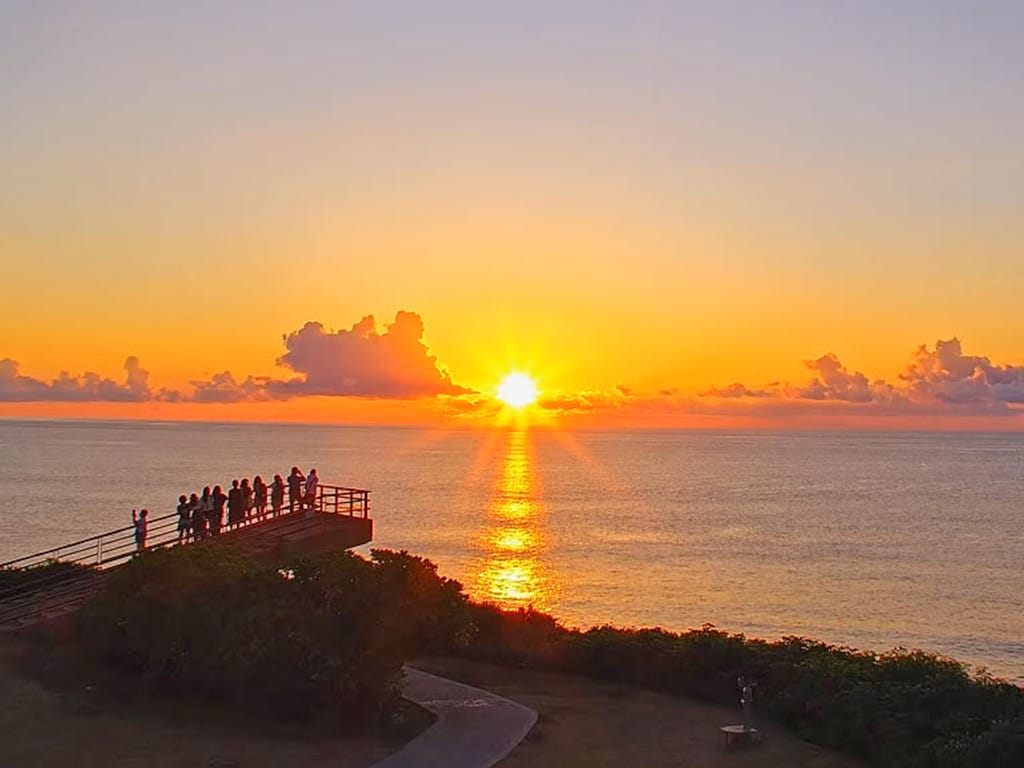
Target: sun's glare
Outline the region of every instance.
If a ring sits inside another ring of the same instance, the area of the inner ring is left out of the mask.
[[[537,398],[539,393],[534,382],[528,375],[521,373],[511,373],[505,377],[499,386],[497,392],[497,398],[512,408],[521,408],[534,402]]]

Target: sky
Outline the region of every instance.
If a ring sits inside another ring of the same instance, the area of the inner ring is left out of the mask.
[[[0,416],[298,420],[370,423],[491,424],[503,418],[493,392],[510,370],[532,375],[542,395],[530,410],[536,423],[599,426],[688,426],[1021,428],[1024,403],[1024,99],[1024,5],[1014,2],[474,2],[6,2],[0,15]]]

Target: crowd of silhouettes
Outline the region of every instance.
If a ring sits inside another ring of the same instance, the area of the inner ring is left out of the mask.
[[[316,469],[311,469],[307,476],[297,467],[293,467],[286,481],[277,473],[269,486],[258,474],[252,479],[233,480],[230,488],[226,494],[220,485],[204,488],[201,494],[179,495],[177,508],[178,520],[177,528],[178,544],[217,535],[226,527],[230,528],[250,520],[263,520],[270,516],[275,517],[283,513],[315,509],[317,490],[319,481]],[[145,547],[145,525],[143,521],[141,538],[133,510],[133,521],[136,525],[136,543],[139,550]],[[285,510],[285,496],[286,488],[288,505]]]

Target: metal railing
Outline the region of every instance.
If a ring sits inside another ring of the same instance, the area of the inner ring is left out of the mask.
[[[365,490],[329,485],[319,485],[316,501],[316,511],[332,514],[364,518],[368,518],[369,508],[369,491]]]
[[[178,516],[177,512],[148,518],[144,547],[139,547],[135,539],[135,525],[130,525],[12,560],[0,564],[0,605],[24,596],[59,587],[61,591],[93,583],[102,571],[122,564],[142,548],[149,550],[212,540],[233,532],[256,528],[266,521],[288,517],[299,521],[309,509],[319,514],[367,518],[369,511],[369,490],[319,484],[313,504],[306,500],[287,503],[276,515],[269,506],[264,514],[258,514],[255,507],[247,511],[242,519],[220,525],[218,534],[210,534],[198,539],[190,533],[183,535],[178,530]],[[231,535],[232,542],[238,540],[239,536]]]

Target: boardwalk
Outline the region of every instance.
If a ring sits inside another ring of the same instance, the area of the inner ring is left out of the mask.
[[[123,564],[137,552],[133,525],[123,527],[0,564],[0,631],[17,629],[73,611],[98,587],[104,573]],[[288,512],[275,516],[248,516],[241,522],[222,528],[219,534],[196,541],[178,542],[177,513],[150,518],[146,549],[178,546],[215,546],[227,544],[244,548],[255,556],[278,557],[327,550],[346,549],[372,541],[373,524],[369,514],[369,490],[321,484],[312,510]]]

